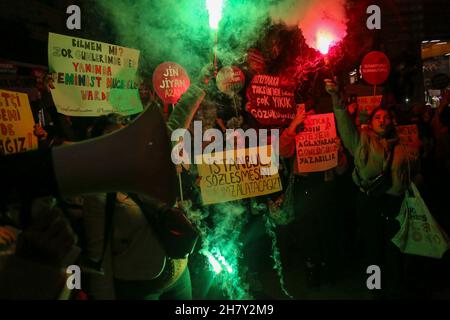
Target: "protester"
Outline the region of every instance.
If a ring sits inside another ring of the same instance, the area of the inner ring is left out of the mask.
[[[15,249],[7,255],[0,254],[0,299],[14,300],[19,299],[69,299],[70,293],[66,285],[66,276],[65,267],[73,261],[71,257],[68,261],[68,255],[73,247],[76,238],[67,221],[58,208],[52,205],[54,198],[41,198],[34,201],[29,214],[33,216],[32,223],[21,231],[15,243]],[[6,238],[10,241],[15,241],[10,233]]]
[[[297,114],[287,129],[283,131],[280,140],[280,156],[294,159],[291,169],[295,175],[293,188],[294,192],[296,220],[290,228],[294,238],[298,242],[297,246],[303,256],[306,273],[306,278],[310,287],[317,287],[333,278],[332,272],[337,269],[336,253],[337,235],[340,230],[337,222],[341,219],[337,216],[340,212],[338,201],[335,197],[337,189],[335,174],[341,175],[345,172],[347,165],[346,157],[340,144],[340,139],[336,138],[338,153],[338,167],[322,172],[300,173],[296,159],[295,136],[304,129],[303,124],[307,116],[315,114],[314,108],[306,112],[299,107]]]
[[[415,178],[415,164],[417,159],[410,159],[404,149],[399,144],[394,128],[394,118],[391,112],[378,107],[373,111],[369,120],[369,127],[358,133],[342,103],[341,94],[333,80],[327,79],[325,83],[327,92],[331,95],[339,131],[345,146],[354,157],[355,167],[352,178],[360,190],[357,201],[358,224],[365,260],[365,268],[372,265],[378,265],[383,271],[383,279],[382,296],[389,297],[400,297],[402,281],[402,256],[398,248],[390,240],[399,229],[398,221],[394,218],[399,214],[404,194],[409,185],[409,177]],[[360,272],[366,272],[366,268]]]
[[[144,299],[148,300],[159,299],[192,299],[190,276],[186,259],[173,259],[166,256],[165,250],[153,229],[164,226],[152,226],[132,196],[122,192],[116,192],[109,198],[104,194],[84,196],[84,215],[87,250],[87,255],[92,262],[100,262],[105,274],[89,273],[88,292],[92,299]],[[100,117],[91,132],[93,138],[123,128],[121,116],[112,114],[107,116]],[[108,214],[111,222],[106,224]],[[145,214],[156,214],[157,207],[154,212]],[[103,241],[109,241],[106,245]]]

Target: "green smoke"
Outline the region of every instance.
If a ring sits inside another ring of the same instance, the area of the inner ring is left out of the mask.
[[[225,295],[233,300],[252,299],[249,286],[246,280],[246,268],[242,264],[243,253],[242,231],[248,220],[248,214],[245,207],[240,201],[237,201],[205,207],[200,210],[188,210],[188,218],[197,226],[201,233],[202,243],[200,253],[206,257],[209,264],[209,268],[212,274],[213,280],[220,288]],[[211,226],[206,222],[207,210],[211,216]]]
[[[245,281],[245,268],[241,267],[243,243],[241,239],[242,231],[248,220],[248,215],[244,206],[239,202],[228,202],[230,203],[221,204],[214,206],[212,218],[213,227],[209,231],[204,240],[201,253],[206,255],[210,254],[214,256],[224,270],[216,275],[216,281],[223,291],[229,298],[234,300],[251,299],[252,297],[249,291],[249,286]]]
[[[140,66],[144,74],[150,75],[155,67],[162,62],[173,61],[182,65],[187,71],[192,79],[197,77],[200,71],[205,65],[213,62],[213,54],[215,31],[210,28],[206,0],[97,0],[94,9],[100,23],[107,21],[112,28],[111,32],[116,35],[115,44],[135,48],[141,51]],[[243,60],[248,48],[254,45],[264,34],[264,30],[268,25],[268,21],[283,22],[289,25],[300,25],[308,12],[325,10],[325,14],[338,10],[342,12],[344,5],[344,0],[327,0],[327,4],[324,9],[323,0],[224,0],[223,4],[222,17],[217,30],[217,50],[219,62],[223,65],[229,65]]]
[[[102,19],[107,19],[117,37],[116,44],[141,50],[140,66],[148,72],[152,71],[159,63],[166,61],[173,61],[182,65],[188,72],[191,78],[196,76],[205,65],[212,62],[212,55],[214,44],[214,31],[209,26],[209,19],[205,0],[169,0],[159,1],[137,0],[133,1],[125,0],[98,0],[97,11],[103,15]],[[222,18],[219,24],[218,33],[218,57],[224,66],[242,59],[247,49],[255,43],[260,37],[269,17],[271,8],[287,1],[259,0],[246,1],[240,0],[225,0],[223,5]]]
[[[292,299],[294,297],[288,293],[285,287],[282,265],[280,257],[280,252],[277,245],[277,240],[275,230],[275,224],[271,218],[264,214],[265,228],[266,226],[266,232],[270,237],[272,241],[272,256],[271,256],[274,261],[274,269],[276,270],[280,280],[280,285],[282,290],[285,295]]]
[[[173,61],[179,63],[191,74],[207,61],[211,45],[207,11],[202,0],[170,0],[158,1],[138,0],[134,1],[120,0],[101,0],[97,3],[104,14],[109,20],[118,38],[117,43],[124,46],[136,48],[141,51],[140,62],[141,69],[147,72],[151,71],[160,63],[166,61]]]

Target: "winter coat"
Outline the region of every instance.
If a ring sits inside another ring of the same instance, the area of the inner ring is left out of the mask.
[[[387,194],[398,196],[404,194],[409,184],[409,176],[413,177],[410,171],[417,166],[417,159],[413,159],[408,153],[406,148],[398,143],[398,138],[396,137],[389,139],[384,138],[378,135],[369,128],[363,128],[359,133],[346,110],[335,106],[334,111],[338,128],[345,147],[347,148],[354,158],[355,169],[352,174],[353,180],[360,189],[363,189],[369,185],[370,180],[379,175],[387,166],[389,155],[392,149],[392,144],[394,144],[394,151],[391,167],[392,184],[391,188],[386,191]]]

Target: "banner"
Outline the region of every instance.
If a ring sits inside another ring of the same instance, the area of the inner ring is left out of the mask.
[[[294,98],[294,86],[285,79],[278,76],[261,75],[254,76],[248,89],[247,90],[247,95],[249,102],[246,106],[247,111],[262,125],[271,126],[288,126],[296,114],[296,106]]]
[[[334,114],[329,113],[310,116],[307,117],[304,122],[304,130],[296,135],[296,145],[297,161],[299,172],[305,173],[310,172],[316,172],[328,170],[337,166],[338,162],[338,155],[337,146],[335,141],[336,135],[336,130],[334,118]]]
[[[123,115],[137,114],[143,110],[138,91],[139,85],[135,81],[140,51],[105,43],[51,33],[49,34],[48,52],[49,62],[49,71],[53,76],[53,84],[55,88],[51,91],[53,99],[58,111],[63,114],[71,116],[98,116],[113,113],[119,113]]]
[[[219,203],[265,195],[277,192],[282,190],[281,182],[278,173],[271,175],[262,175],[262,168],[270,169],[270,164],[263,164],[258,153],[258,147],[228,152],[219,152],[214,155],[214,158],[229,159],[220,164],[216,163],[212,164],[207,164],[206,160],[212,158],[212,154],[201,155],[196,157],[203,157],[202,164],[197,164],[199,175],[201,177],[200,184],[202,199],[204,205]],[[270,146],[267,151],[270,153]]]
[[[37,138],[33,135],[34,120],[28,98],[27,94],[4,90],[0,90],[0,155],[16,153],[28,151],[33,149],[37,149],[38,145]]]
[[[365,96],[357,97],[357,101],[359,117],[362,124],[367,123],[369,117],[373,110],[379,106],[380,106],[382,99],[383,95],[377,95],[375,96]]]
[[[410,158],[417,158],[419,155],[420,142],[419,137],[419,133],[417,125],[403,125],[398,127],[397,125],[396,130],[400,140],[400,145],[405,147]]]

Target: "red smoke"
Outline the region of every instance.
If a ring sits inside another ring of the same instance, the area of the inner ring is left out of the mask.
[[[302,31],[307,43],[309,46],[318,50],[323,54],[327,54],[329,49],[344,38],[346,34],[346,24],[347,20],[345,10],[345,0],[317,0],[315,1],[311,1],[299,21],[299,26]]]

